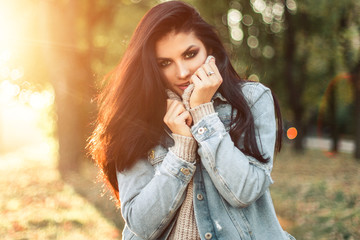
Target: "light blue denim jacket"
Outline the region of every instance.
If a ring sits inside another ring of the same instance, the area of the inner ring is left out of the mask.
[[[295,239],[283,230],[277,219],[268,187],[274,182],[270,175],[273,164],[273,159],[276,136],[276,125],[273,100],[271,91],[260,83],[249,82],[242,85],[241,89],[250,107],[255,121],[256,137],[261,151],[271,159],[265,165],[254,158],[246,155],[235,146],[228,132],[230,128],[231,114],[231,105],[218,92],[213,98],[215,113],[205,116],[191,128],[192,133],[198,144],[198,152],[199,160],[194,163],[188,162],[176,156],[173,152],[167,149],[172,143],[170,137],[166,138],[163,144],[157,146],[149,152],[148,159],[141,159],[130,169],[117,173],[122,215],[125,221],[123,239],[166,239],[174,224],[177,212],[185,197],[188,183],[194,178],[193,184],[194,197],[193,201],[196,221],[201,239],[248,240],[272,240]]]

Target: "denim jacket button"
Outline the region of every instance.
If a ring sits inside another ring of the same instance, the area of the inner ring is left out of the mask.
[[[180,171],[185,175],[189,175],[190,174],[190,170],[186,168],[181,168]]]
[[[153,150],[152,149],[149,153],[148,157],[151,159],[154,159],[155,157],[155,151]]]
[[[197,194],[197,199],[201,201],[203,200],[203,195],[201,194]]]
[[[203,127],[202,127],[198,129],[198,134],[203,134],[205,132],[205,128]]]
[[[205,239],[211,239],[212,238],[212,234],[210,233],[206,233],[205,235]]]

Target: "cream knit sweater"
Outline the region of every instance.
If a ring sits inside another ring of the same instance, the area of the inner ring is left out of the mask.
[[[196,223],[194,212],[193,197],[193,178],[189,183],[187,189],[186,196],[179,210],[179,214],[174,227],[168,239],[171,240],[200,240],[200,238]],[[174,146],[170,148],[173,153],[179,157],[189,162],[195,163],[196,159],[196,154],[197,144],[196,140],[192,137],[188,137],[175,134],[172,134],[175,142]],[[167,90],[168,98],[184,102],[185,107],[192,115],[194,124],[200,120],[204,116],[211,113],[215,112],[212,103],[203,104],[193,109],[190,109],[189,102],[190,95],[193,90],[193,85],[190,85],[184,92],[181,100],[179,96],[174,93],[170,90]]]

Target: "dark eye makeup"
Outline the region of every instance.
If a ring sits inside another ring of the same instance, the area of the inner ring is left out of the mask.
[[[197,49],[187,49],[182,55],[185,59],[189,59],[193,58],[198,54],[199,50],[199,49],[195,48]],[[158,65],[160,68],[164,68],[170,65],[172,61],[171,59],[163,59],[159,61],[158,60]],[[192,46],[188,47],[191,48],[191,47]]]
[[[164,68],[169,65],[170,65],[171,61],[169,60],[163,60],[158,62],[159,67]]]
[[[186,59],[189,59],[195,57],[199,51],[199,49],[193,49],[195,50],[190,50],[185,52],[183,55]]]

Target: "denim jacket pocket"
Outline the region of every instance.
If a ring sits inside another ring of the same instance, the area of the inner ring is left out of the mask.
[[[158,166],[164,159],[168,151],[168,149],[160,145],[159,145],[155,147],[148,152],[148,161],[154,166]]]

